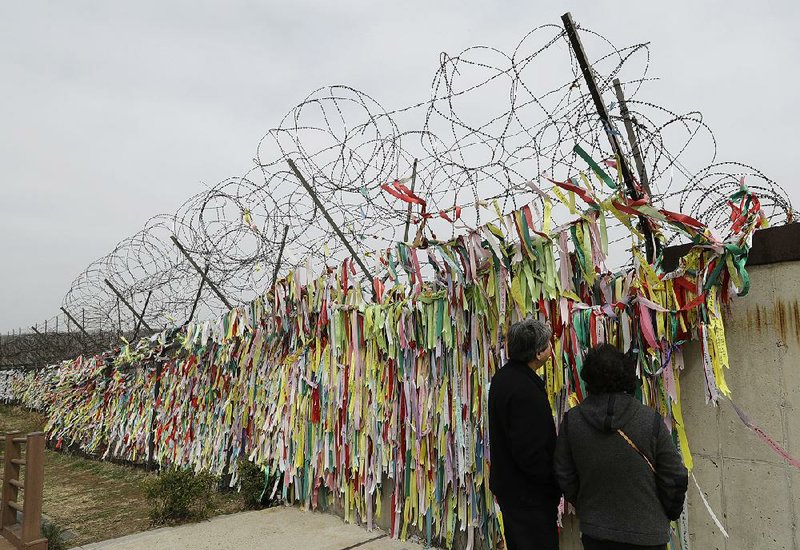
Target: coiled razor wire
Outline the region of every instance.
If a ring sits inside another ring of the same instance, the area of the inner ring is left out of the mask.
[[[597,113],[563,28],[547,24],[531,30],[510,54],[485,46],[470,47],[454,57],[442,53],[428,99],[388,111],[367,94],[347,86],[329,86],[313,91],[259,141],[253,165],[243,176],[229,178],[187,200],[175,213],[153,216],[136,235],[123,239],[109,254],[91,263],[73,282],[61,305],[95,337],[92,342],[61,314],[49,320],[49,327],[72,328],[76,343],[40,352],[35,362],[110,345],[121,335],[130,337],[139,321],[105,282],[106,278],[139,313],[149,295],[142,320],[154,330],[184,323],[193,309],[202,277],[171,241],[174,235],[231,304],[244,302],[270,288],[286,230],[279,274],[305,266],[310,274],[342,261],[349,253],[286,162],[291,158],[359,256],[379,273],[374,252],[420,233],[427,238],[448,239],[495,217],[494,202],[504,212],[540,199],[528,182],[547,190],[552,187],[547,178],[562,181],[588,168],[573,150],[577,143],[595,159],[611,158],[606,131]],[[598,33],[580,28],[601,91],[617,128],[623,125],[611,82],[620,78],[651,186],[653,205],[681,210],[718,230],[728,225],[726,198],[744,182],[758,194],[771,225],[793,222],[796,216],[785,191],[757,169],[738,162],[718,162],[715,137],[699,112],[680,114],[646,100],[647,89],[656,85],[648,75],[650,52],[648,43],[618,48]],[[414,193],[426,201],[431,218],[423,219],[415,206],[410,219],[408,205],[385,192],[381,186],[396,180],[414,188]],[[207,286],[199,297],[196,316],[211,316],[227,308]],[[610,223],[612,242],[624,243],[629,233]],[[617,255],[618,266],[631,259],[623,245]],[[554,208],[556,220],[567,211]]]

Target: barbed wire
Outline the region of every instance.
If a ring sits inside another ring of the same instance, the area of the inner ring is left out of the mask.
[[[189,198],[175,213],[154,215],[134,236],[123,239],[109,254],[91,263],[73,282],[61,306],[79,320],[87,332],[102,334],[94,347],[111,346],[122,335],[145,334],[144,322],[154,331],[185,322],[195,309],[195,317],[215,315],[228,308],[207,286],[198,294],[202,277],[171,239],[175,237],[231,304],[247,301],[270,288],[280,254],[279,274],[305,266],[310,274],[341,261],[350,254],[287,163],[290,158],[312,187],[319,200],[359,256],[378,269],[375,252],[405,238],[409,207],[381,187],[397,179],[426,202],[427,218],[414,206],[409,241],[417,234],[447,240],[494,217],[494,201],[504,213],[542,198],[526,183],[531,182],[547,191],[551,186],[547,178],[562,181],[588,169],[573,149],[577,143],[597,160],[612,158],[606,135],[606,129],[597,114],[562,27],[545,24],[530,31],[510,54],[487,46],[473,46],[454,56],[442,53],[429,98],[389,111],[366,93],[344,85],[318,88],[302,101],[258,142],[253,166],[241,176],[229,178]],[[618,127],[622,119],[611,82],[621,80],[652,191],[652,203],[685,212],[719,231],[728,225],[725,199],[744,182],[758,194],[772,225],[795,221],[794,210],[784,189],[757,169],[741,163],[717,161],[717,140],[699,112],[676,113],[647,99],[646,94],[659,81],[649,76],[650,46],[644,43],[618,48],[600,34],[581,27],[581,34],[600,90]],[[73,327],[73,344],[44,354],[49,359],[87,347],[86,337],[62,313],[47,321],[51,331]],[[623,243],[629,233],[609,222],[612,243]],[[138,313],[134,315],[106,283],[106,279]],[[559,205],[552,211],[556,220],[566,217],[567,209]],[[618,265],[631,260],[620,245]],[[147,302],[142,324],[136,319]]]

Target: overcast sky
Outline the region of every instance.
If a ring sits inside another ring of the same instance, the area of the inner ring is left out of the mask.
[[[800,187],[794,180],[800,116],[792,98],[797,97],[800,5],[796,0],[773,2],[653,2],[631,1],[579,2],[472,2],[466,1],[388,2],[226,1],[46,2],[5,2],[0,12],[0,79],[0,332],[26,327],[55,315],[72,280],[92,261],[109,252],[119,240],[136,232],[154,213],[173,212],[189,196],[229,176],[241,174],[251,165],[258,139],[311,91],[325,84],[346,84],[366,92],[390,109],[427,99],[442,50],[454,55],[470,45],[483,44],[510,51],[528,30],[545,23],[560,23],[560,15],[569,9],[577,22],[606,36],[619,46],[651,41],[651,76],[662,77],[656,86],[661,102],[676,111],[700,110],[718,138],[719,160],[739,160],[753,165],[785,187],[797,208],[800,204]]]

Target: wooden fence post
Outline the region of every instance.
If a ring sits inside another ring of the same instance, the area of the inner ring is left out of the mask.
[[[45,441],[43,432],[28,433],[26,447],[26,468],[24,482],[24,497],[22,525],[22,539],[27,549],[31,543],[41,540],[41,519],[43,499],[44,464],[44,455]]]
[[[47,550],[48,542],[41,534],[41,518],[43,499],[44,457],[45,440],[42,432],[31,433],[26,437],[19,437],[20,432],[5,434],[5,458],[1,524],[3,537],[18,549],[33,550]],[[20,488],[24,493],[24,502],[20,503],[18,499]],[[25,466],[24,482],[20,477],[20,466]],[[17,522],[17,512],[22,514],[22,522]],[[22,458],[22,445],[26,446],[25,457]]]

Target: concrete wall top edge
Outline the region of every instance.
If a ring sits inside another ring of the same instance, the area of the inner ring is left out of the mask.
[[[759,230],[754,233],[752,247],[749,254],[747,264],[748,266],[761,265],[800,260],[800,223],[793,223],[780,226],[772,227]],[[693,244],[689,243],[670,247],[664,249],[662,266],[665,271],[672,271],[678,267],[679,259],[689,252]]]

